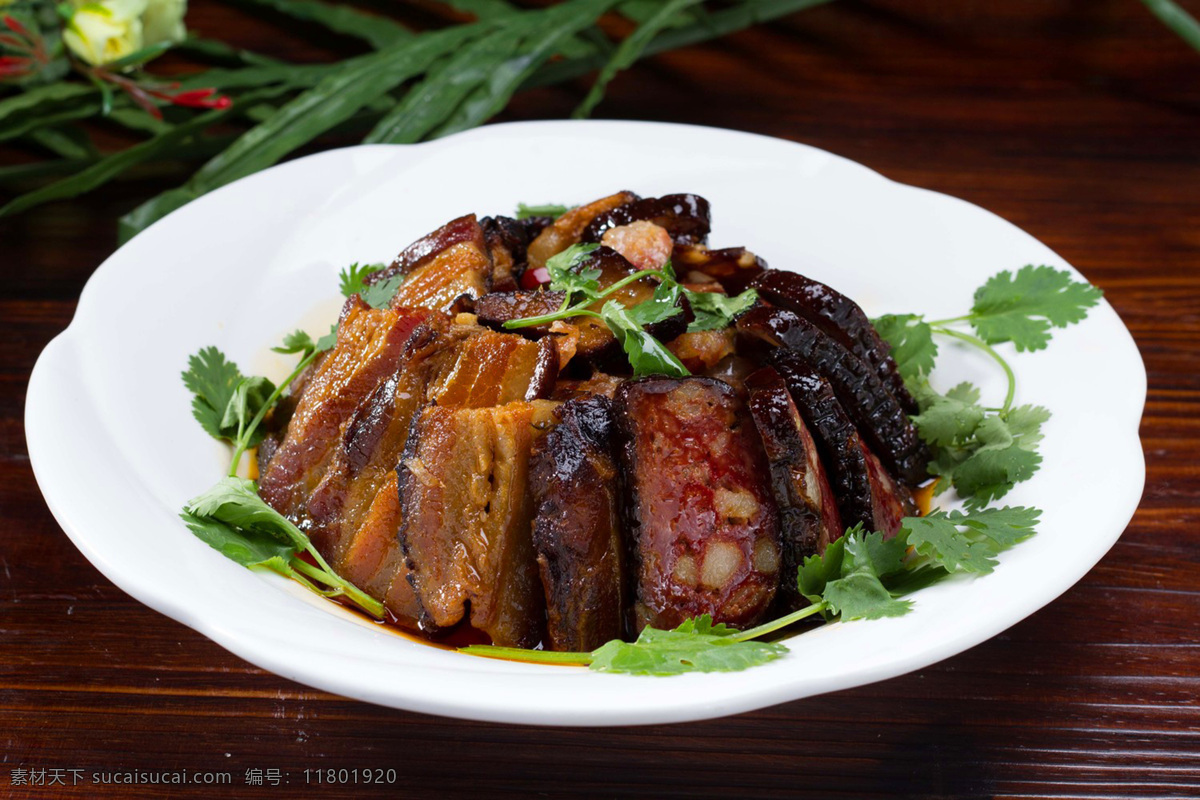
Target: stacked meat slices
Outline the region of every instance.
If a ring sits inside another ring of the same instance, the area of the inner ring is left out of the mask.
[[[795,586],[797,567],[855,524],[894,535],[901,517],[914,512],[910,489],[925,479],[926,453],[907,416],[915,408],[883,343],[856,304],[824,285],[795,274],[768,270],[762,260],[742,248],[708,249],[709,209],[705,199],[689,194],[644,199],[622,192],[571,210],[555,220],[462,217],[408,247],[373,282],[406,276],[388,309],[376,309],[353,297],[342,311],[336,344],[300,378],[272,421],[276,433],[259,448],[260,490],[267,502],[301,526],[337,571],[383,602],[397,624],[434,635],[469,625],[500,645],[588,651],[613,638],[631,638],[647,625],[666,629],[700,613],[742,628],[805,603]],[[691,308],[650,328],[694,374],[634,379],[616,338],[597,318],[585,315],[509,332],[504,321],[558,311],[565,297],[547,288],[546,260],[580,241],[598,244],[580,268],[594,271],[602,288],[622,284],[612,297],[629,308],[651,297],[657,281],[634,273],[670,262],[691,291],[735,293],[754,286],[761,300],[726,330],[687,332]]]

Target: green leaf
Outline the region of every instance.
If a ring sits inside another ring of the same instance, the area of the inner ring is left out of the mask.
[[[609,300],[601,307],[601,316],[618,340],[628,357],[635,377],[651,375],[664,375],[670,377],[684,377],[690,374],[686,368],[670,350],[658,340],[644,330],[631,316],[629,311],[614,300]]]
[[[411,40],[415,34],[392,19],[384,16],[362,12],[349,5],[338,3],[328,3],[317,0],[248,0],[255,4],[269,8],[300,20],[317,23],[334,32],[359,38],[367,42],[377,49],[405,40]]]
[[[551,217],[556,219],[570,210],[569,206],[558,204],[529,205],[522,203],[517,206],[516,217],[519,220],[525,220],[534,217]]]
[[[248,529],[269,535],[291,547],[295,553],[310,548],[308,537],[289,520],[264,502],[258,494],[253,482],[236,477],[227,476],[206,492],[190,500],[185,507],[186,512],[199,517],[210,518],[241,529]]]
[[[891,346],[891,354],[897,365],[899,373],[906,382],[913,382],[931,373],[939,348],[932,338],[931,327],[918,315],[906,315],[886,315],[872,321],[877,332]]]
[[[385,268],[384,264],[380,263],[368,264],[360,264],[356,262],[339,272],[339,282],[341,294],[348,298],[363,291],[367,288],[365,280],[368,276]]]
[[[959,511],[948,513],[937,511],[924,517],[903,519],[902,527],[908,543],[914,547],[916,553],[926,557],[949,572],[970,572],[985,574],[992,572],[997,562],[994,556],[1015,544],[1035,534],[1034,527],[1040,515],[1037,509],[1021,507],[981,510],[965,514]]]
[[[625,37],[599,73],[588,94],[572,114],[572,118],[586,118],[600,101],[609,83],[620,71],[629,67],[638,60],[655,35],[675,23],[684,11],[699,4],[703,0],[667,0],[660,4],[653,14],[642,21],[633,33]]]
[[[225,151],[208,162],[170,199],[169,206],[189,197],[195,197],[276,163],[280,158],[351,117],[357,111],[426,69],[441,56],[456,49],[479,32],[475,26],[465,25],[424,34],[413,39],[395,43],[376,53],[347,61],[317,84],[283,106],[269,118],[244,134]],[[163,215],[157,197],[124,219],[125,232],[135,232]]]
[[[193,415],[207,433],[218,439],[227,438],[232,439],[232,435],[222,430],[222,419],[242,377],[237,365],[226,358],[222,352],[215,347],[208,347],[189,357],[188,369],[182,373],[183,382],[188,390],[193,393]]]
[[[675,629],[667,631],[646,627],[635,642],[610,641],[593,652],[590,668],[595,671],[642,675],[674,675],[689,672],[723,672],[738,671],[780,658],[789,651],[781,644],[752,641],[738,641],[730,635],[734,631],[724,626],[712,626],[710,617],[703,615],[695,620],[688,620]]]
[[[599,248],[598,243],[573,244],[565,250],[547,259],[546,268],[551,280],[550,288],[555,291],[564,291],[574,300],[578,300],[577,295],[582,295],[587,298],[596,299],[600,293],[599,280],[602,273],[599,268],[583,268],[592,252]]]
[[[1043,349],[1049,341],[1051,327],[1064,327],[1085,318],[1089,309],[1100,301],[1102,294],[1100,290],[1088,283],[1073,280],[1070,272],[1057,270],[1049,266],[1023,266],[1015,275],[1006,270],[998,273],[977,290],[970,320],[979,336],[990,344],[1012,341],[1018,351]]]
[[[729,296],[714,292],[695,292],[684,288],[684,293],[696,319],[687,328],[688,332],[723,329],[731,324],[736,316],[749,309],[757,301],[757,291],[750,288],[735,296]]]
[[[845,555],[845,536],[830,543],[823,554],[807,556],[798,571],[798,584],[800,592],[814,605],[822,603],[825,590],[829,583],[840,578],[842,574],[842,565]],[[823,614],[828,618],[831,614]]]
[[[485,83],[472,91],[451,117],[433,133],[436,137],[475,127],[502,110],[516,92],[542,64],[558,52],[562,45],[581,30],[595,23],[598,18],[616,4],[617,0],[569,0],[546,8],[506,17],[502,21],[510,35],[519,36],[521,44],[511,57],[496,66]]]
[[[843,578],[830,582],[825,588],[823,599],[829,608],[845,621],[857,619],[876,619],[903,616],[911,610],[912,601],[895,599],[877,576],[866,571],[853,573]]]
[[[236,439],[240,436],[246,436],[247,446],[256,446],[264,437],[264,433],[259,426],[251,431],[248,426],[269,401],[276,388],[272,382],[260,376],[242,378],[235,387],[234,391],[224,411],[220,425],[221,431],[227,438]]]
[[[673,280],[667,280],[656,285],[651,297],[635,305],[626,307],[627,316],[634,324],[643,327],[655,324],[683,313],[679,301],[682,291],[680,285]]]
[[[922,412],[912,418],[922,439],[927,443],[938,446],[946,446],[967,441],[972,437],[987,412],[978,405],[979,392],[971,383],[963,382],[952,389],[945,395],[939,395],[926,387],[926,391],[919,391],[917,395]]]
[[[332,348],[336,343],[337,324],[333,324],[329,333],[315,341],[305,332],[299,329],[285,336],[282,346],[273,347],[271,351],[283,354],[302,354],[302,358],[307,356],[313,352],[323,352]]]
[[[362,299],[373,308],[382,309],[387,307],[407,277],[405,274],[399,273],[386,279],[366,287],[360,294]]]
[[[394,109],[384,116],[364,140],[365,143],[411,143],[419,141],[447,119],[472,92],[489,80],[494,71],[515,53],[519,40],[506,28],[468,44],[459,52],[431,71],[427,77],[411,89]]]
[[[246,567],[262,566],[284,574],[291,572],[287,562],[296,551],[290,544],[260,530],[242,530],[216,519],[197,516],[185,511],[180,516],[192,533],[228,558]]]

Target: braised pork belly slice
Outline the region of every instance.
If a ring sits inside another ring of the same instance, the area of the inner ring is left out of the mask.
[[[624,487],[625,528],[630,538],[635,586],[634,625],[638,631],[647,625],[666,630],[700,614],[710,614],[715,621],[742,627],[754,625],[771,605],[779,581],[780,549],[777,512],[771,492],[767,462],[747,410],[731,386],[711,378],[691,377],[682,379],[650,378],[625,383],[618,389],[615,402],[620,440],[619,467]]]
[[[365,282],[373,284],[401,275],[407,276],[392,300],[391,307],[423,307],[445,311],[457,310],[464,301],[470,302],[486,293],[490,289],[493,262],[483,229],[472,213],[454,220],[410,245],[387,268],[369,275]]]
[[[884,386],[874,369],[806,319],[787,309],[758,305],[739,317],[736,326],[745,343],[752,348],[756,345],[792,350],[828,380],[839,402],[854,422],[858,430],[893,475],[915,486],[927,479],[928,451],[903,407]]]
[[[429,631],[447,628],[469,617],[471,626],[488,634],[496,645],[530,647],[541,641],[544,615],[544,599],[532,543],[533,505],[528,492],[529,462],[532,445],[552,424],[554,403],[536,400],[488,408],[425,407],[414,421],[408,444],[397,470],[402,519],[399,535],[411,572],[408,577],[420,606],[422,629]]]
[[[307,502],[339,444],[343,425],[368,395],[395,370],[404,347],[416,328],[431,313],[425,310],[404,309],[399,311],[371,308],[355,296],[348,301],[339,326],[336,345],[323,359],[308,381],[291,417],[284,437],[261,473],[259,481],[260,494],[267,503],[303,527],[309,527]]]
[[[781,566],[780,604],[790,610],[807,605],[794,579],[805,558],[825,551],[828,544],[841,536],[843,529],[835,498],[814,441],[782,379],[774,369],[768,367],[751,374],[746,381],[749,393],[748,404],[769,464],[772,489],[780,515],[781,547]]]
[[[559,651],[590,651],[622,635],[624,623],[624,544],[620,526],[613,446],[612,403],[606,396],[590,396],[567,401],[555,411],[560,423],[535,444],[529,481],[535,508],[533,540],[546,601],[549,647]]]
[[[548,394],[542,385],[553,378],[547,372],[545,363],[548,355],[539,344],[518,335],[499,333],[480,327],[460,342],[453,363],[431,383],[427,391],[428,400],[442,406],[469,407],[487,407],[527,399],[533,385],[533,395]]]
[[[527,247],[527,269],[544,268],[546,260],[580,241],[584,231],[597,216],[637,199],[637,195],[631,192],[622,191],[567,211],[539,233]]]

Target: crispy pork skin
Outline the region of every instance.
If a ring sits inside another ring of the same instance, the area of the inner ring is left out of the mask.
[[[756,278],[753,285],[763,297],[773,304],[786,308],[804,317],[832,337],[873,368],[882,383],[911,415],[919,411],[916,402],[907,389],[890,352],[890,346],[882,340],[865,313],[858,304],[825,284],[796,273],[774,270],[769,270]]]
[[[794,351],[828,380],[840,402],[872,449],[895,475],[912,485],[917,485],[927,479],[928,452],[904,409],[883,385],[874,370],[835,340],[802,317],[786,309],[759,305],[739,317],[735,326],[750,346],[760,342]]]
[[[469,615],[471,626],[488,634],[496,645],[531,647],[541,640],[544,616],[544,597],[532,543],[533,505],[528,492],[529,459],[533,444],[552,423],[553,402],[517,402],[491,408],[426,407],[414,420],[406,450],[396,470],[401,511],[400,539],[421,613],[421,627],[428,632],[453,626]]]
[[[565,250],[572,245],[580,242],[582,233],[597,216],[637,199],[637,195],[631,192],[622,191],[568,211],[542,230],[527,247],[527,269],[536,269],[544,267],[547,259]]]
[[[627,382],[617,390],[615,405],[620,442],[619,457],[635,587],[632,627],[672,628],[691,617],[707,612],[716,621],[738,626],[751,626],[762,617],[775,596],[780,563],[778,520],[761,443],[745,408],[731,387],[711,378],[691,377],[682,379],[650,378]]]
[[[843,529],[836,501],[814,441],[782,379],[773,368],[766,367],[750,375],[746,382],[749,392],[748,406],[763,444],[770,470],[772,490],[780,513],[781,549],[781,604],[791,610],[808,604],[799,593],[796,578],[798,569],[806,557],[824,552],[828,544],[841,536]]]
[[[546,600],[549,646],[560,651],[589,651],[622,635],[624,615],[624,546],[620,525],[613,446],[612,402],[604,396],[589,396],[566,402],[555,411],[560,423],[535,445],[529,477],[535,510],[533,541]]]
[[[670,194],[656,198],[637,199],[596,215],[583,232],[581,242],[600,242],[609,230],[639,222],[650,222],[666,230],[674,242],[681,244],[694,244],[704,242],[710,230],[710,207],[708,201],[696,194]]]

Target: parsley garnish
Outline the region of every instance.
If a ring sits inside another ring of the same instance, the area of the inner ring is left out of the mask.
[[[326,597],[345,597],[378,619],[384,617],[382,604],[336,574],[300,529],[261,499],[253,482],[230,476],[223,479],[211,489],[188,502],[181,516],[188,528],[199,538],[229,558],[249,568],[269,569],[301,583],[311,590]],[[298,557],[303,552],[313,558],[317,567]]]
[[[342,295],[347,298],[360,293],[368,288],[365,279],[374,273],[384,269],[385,265],[381,263],[363,264],[356,262],[343,269],[339,274],[340,291]]]
[[[571,207],[565,205],[555,204],[528,205],[523,203],[519,203],[516,213],[516,217],[519,221],[534,217],[546,217],[557,218],[569,211]]]
[[[546,265],[550,278],[550,290],[565,292],[559,311],[537,316],[505,321],[504,327],[510,329],[529,327],[578,316],[590,316],[602,319],[619,341],[628,357],[635,377],[659,374],[681,378],[690,374],[686,368],[662,342],[646,331],[645,327],[682,313],[680,297],[686,297],[695,314],[695,320],[688,326],[688,331],[711,330],[728,326],[736,315],[753,305],[758,295],[752,288],[734,297],[717,294],[692,291],[678,283],[670,261],[658,269],[639,270],[603,289],[599,287],[600,269],[584,267],[588,256],[600,246],[595,244],[576,244],[548,259]],[[596,313],[591,307],[629,284],[646,277],[653,277],[659,281],[651,298],[630,307],[624,306],[610,298]]]
[[[971,313],[958,317],[927,322],[922,315],[888,315],[873,321],[879,334],[890,343],[899,371],[917,400],[921,412],[913,418],[921,437],[935,450],[930,472],[945,479],[938,486],[939,493],[952,485],[970,508],[979,508],[1005,495],[1015,484],[1030,478],[1042,463],[1036,450],[1042,426],[1051,416],[1044,407],[1028,405],[1014,407],[1016,377],[1009,363],[992,345],[1011,342],[1019,352],[1046,348],[1052,329],[1083,320],[1102,295],[1098,288],[1072,279],[1069,272],[1030,264],[1013,273],[1003,270],[976,290]],[[962,383],[941,395],[928,382],[938,351],[935,335],[951,338],[982,350],[999,365],[1007,377],[1007,391],[1002,405],[993,409],[980,404],[979,390],[970,383]],[[965,322],[975,329],[977,336],[949,326]]]

